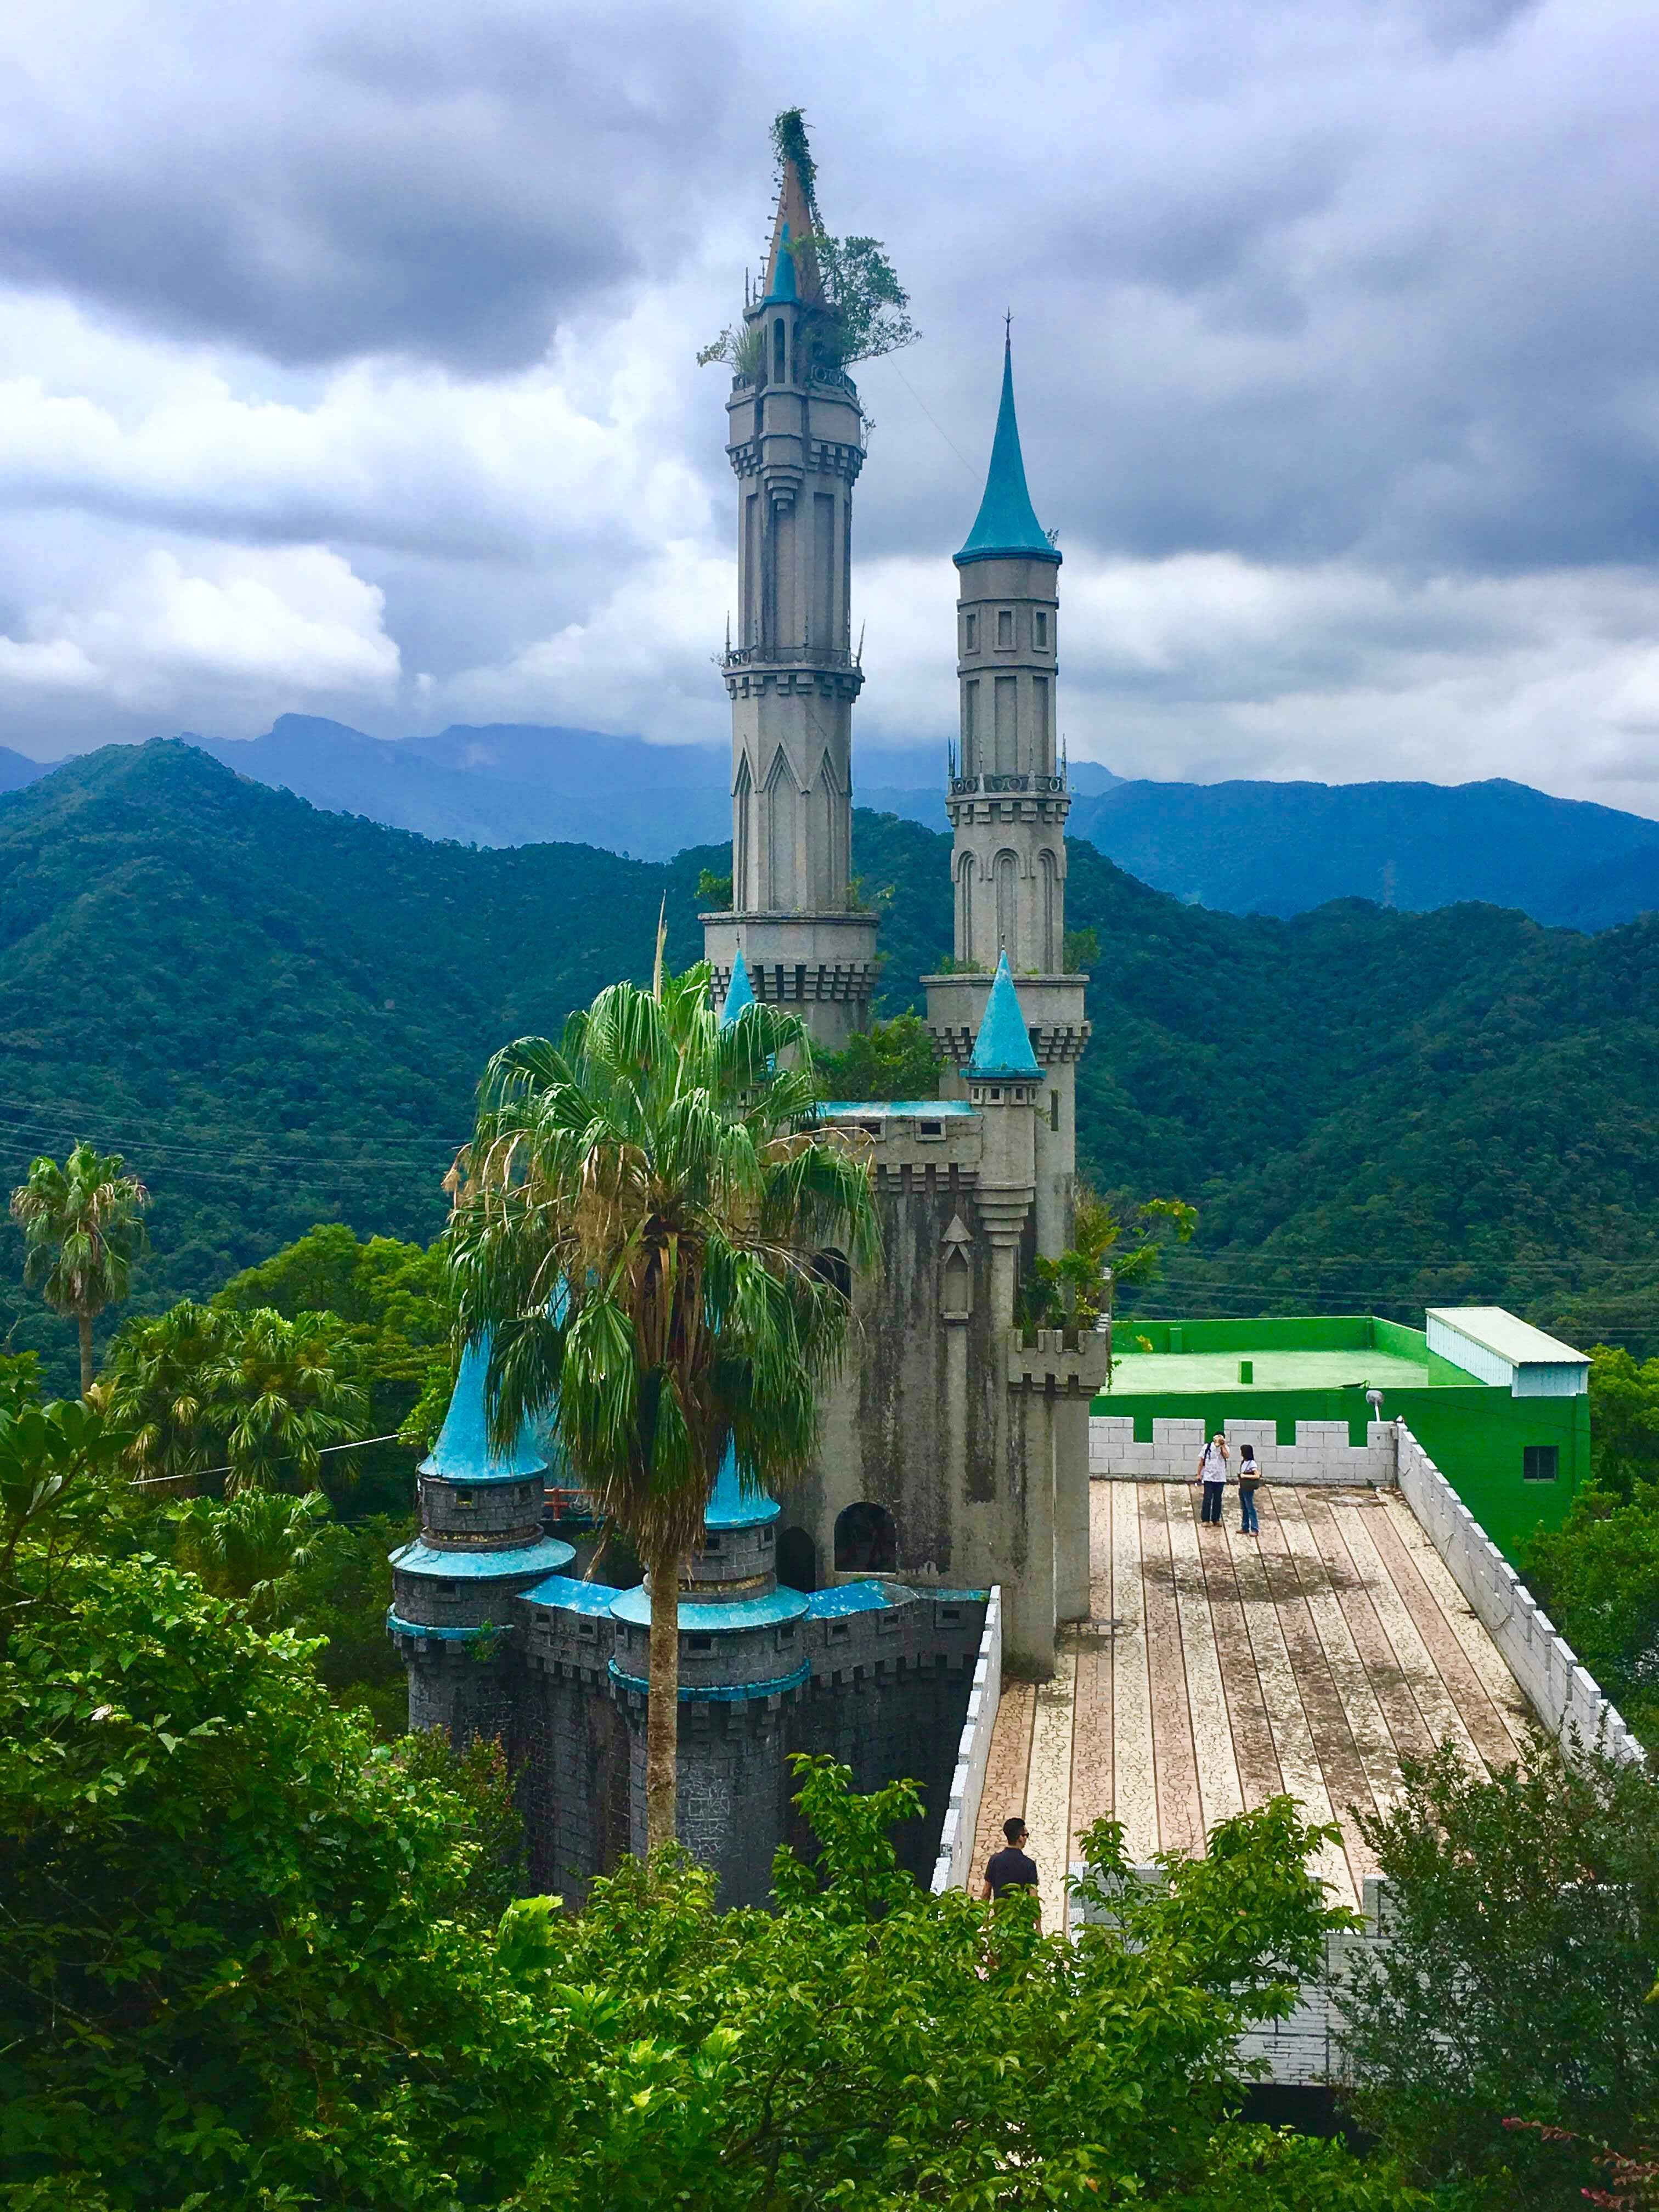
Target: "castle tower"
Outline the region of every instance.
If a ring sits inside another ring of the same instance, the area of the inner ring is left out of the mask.
[[[738,487],[738,619],[723,663],[732,711],[732,910],[702,916],[717,998],[726,991],[737,948],[744,949],[757,997],[794,1006],[824,1048],[838,1049],[855,1028],[866,1027],[875,979],[875,919],[851,906],[851,712],[863,680],[853,646],[850,599],[852,490],[866,456],[860,395],[839,361],[836,319],[827,305],[812,241],[819,228],[815,204],[793,159],[786,160],[763,292],[744,308],[743,334],[728,400],[728,453]]]
[[[1085,975],[1066,972],[1065,952],[1065,824],[1071,801],[1057,744],[1057,574],[1061,556],[1039,524],[1028,491],[1016,417],[1010,344],[1006,340],[1001,397],[984,495],[971,533],[955,558],[959,577],[957,618],[960,739],[946,799],[953,831],[954,974],[927,977],[928,1024],[961,1091],[995,969],[1005,956],[1031,1025],[1030,1042],[1044,1077],[1036,1122],[1036,1248],[1049,1256],[1065,1249],[1071,1234],[1075,1183],[1075,1064],[1089,1036],[1084,1013]]]
[[[539,1581],[572,1564],[574,1547],[544,1534],[542,1522],[547,1458],[526,1423],[506,1450],[491,1444],[484,1403],[490,1344],[487,1334],[471,1341],[463,1353],[450,1405],[433,1451],[419,1468],[420,1534],[392,1555],[393,1595],[388,1628],[409,1671],[409,1727],[445,1726],[458,1749],[479,1735],[512,1740],[514,1723],[511,1685],[516,1655],[515,1599]]]

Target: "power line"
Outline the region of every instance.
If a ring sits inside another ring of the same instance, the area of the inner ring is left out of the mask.
[[[154,1486],[185,1481],[198,1481],[232,1474],[237,1470],[228,1466],[214,1468],[186,1471],[179,1474],[133,1480],[130,1485],[133,1488]],[[317,1456],[362,1449],[380,1443],[401,1440],[401,1432],[398,1431],[334,1446],[319,1448]]]

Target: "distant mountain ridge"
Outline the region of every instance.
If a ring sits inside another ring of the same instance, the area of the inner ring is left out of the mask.
[[[1071,831],[1152,888],[1219,911],[1290,916],[1346,896],[1418,912],[1474,899],[1522,910],[1545,923],[1599,931],[1659,908],[1659,822],[1501,780],[1454,786],[1395,781],[1340,785],[1241,780],[1207,785],[1121,779],[1098,763],[1073,762]],[[335,811],[434,839],[495,848],[552,842],[586,844],[651,862],[730,837],[727,749],[722,744],[670,745],[570,726],[456,725],[431,736],[383,740],[324,718],[284,714],[259,738],[185,740],[239,774]],[[945,748],[855,746],[855,805],[943,830]],[[16,789],[52,770],[0,746],[0,791]]]

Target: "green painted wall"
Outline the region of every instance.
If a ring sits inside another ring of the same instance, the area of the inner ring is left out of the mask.
[[[1370,1316],[1142,1322],[1120,1318],[1114,1335],[1121,1352],[1112,1391],[1096,1397],[1093,1412],[1133,1417],[1135,1441],[1152,1443],[1154,1421],[1200,1418],[1210,1432],[1231,1419],[1273,1418],[1279,1443],[1294,1443],[1297,1422],[1346,1420],[1352,1445],[1364,1444],[1370,1413],[1362,1382],[1335,1388],[1291,1389],[1238,1385],[1236,1359],[1268,1353],[1376,1351],[1422,1367],[1426,1379],[1419,1386],[1395,1381],[1384,1384],[1383,1417],[1402,1418],[1501,1551],[1516,1565],[1536,1528],[1559,1526],[1578,1484],[1589,1475],[1589,1398],[1516,1398],[1504,1387],[1485,1384],[1429,1349],[1423,1332]],[[1218,1372],[1214,1386],[1170,1391],[1135,1385],[1136,1354],[1143,1337],[1158,1355],[1226,1356],[1234,1373]],[[1554,1445],[1558,1451],[1558,1475],[1552,1483],[1528,1482],[1522,1475],[1526,1447]]]

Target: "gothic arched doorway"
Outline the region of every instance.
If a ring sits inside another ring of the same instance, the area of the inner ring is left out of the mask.
[[[835,1566],[838,1572],[890,1572],[896,1565],[896,1529],[891,1516],[884,1507],[870,1501],[858,1501],[838,1514],[835,1527]]]

